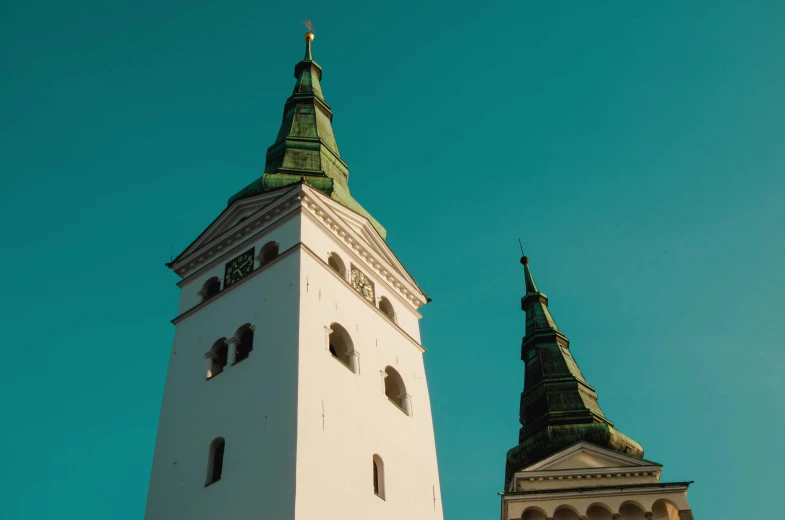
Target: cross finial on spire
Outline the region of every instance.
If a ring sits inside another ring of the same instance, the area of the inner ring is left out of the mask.
[[[311,47],[311,43],[314,39],[315,35],[312,22],[309,17],[301,21],[306,26],[307,30],[304,36],[304,39],[306,43],[306,50],[305,54],[304,61],[310,62],[314,60],[312,60]]]

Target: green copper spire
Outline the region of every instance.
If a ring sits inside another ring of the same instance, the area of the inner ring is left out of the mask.
[[[282,124],[274,144],[268,148],[265,167],[263,175],[229,199],[229,205],[240,199],[301,182],[310,184],[346,207],[367,218],[384,239],[387,231],[350,195],[348,183],[348,165],[341,159],[331,123],[333,116],[330,106],[325,101],[321,86],[322,68],[313,60],[312,51],[313,32],[305,34],[305,56],[295,67],[296,81],[293,92],[285,104]]]
[[[522,426],[519,435],[519,445],[508,451],[505,490],[514,473],[579,441],[585,441],[637,457],[643,457],[643,450],[641,446],[613,428],[613,423],[605,417],[597,401],[597,394],[585,379],[570,351],[568,339],[558,328],[549,311],[547,296],[538,290],[529,267],[529,259],[525,255],[521,259],[524,269],[526,293],[521,300],[522,309],[526,312],[525,336],[522,341],[521,357],[525,364],[524,390],[521,395],[519,420]]]

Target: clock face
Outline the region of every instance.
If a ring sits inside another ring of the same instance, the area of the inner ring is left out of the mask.
[[[253,270],[254,258],[254,247],[248,251],[240,255],[226,264],[225,271],[224,286],[229,287],[242,279]]]
[[[374,304],[374,295],[372,282],[366,278],[364,274],[353,266],[351,271],[352,285],[365,299]]]

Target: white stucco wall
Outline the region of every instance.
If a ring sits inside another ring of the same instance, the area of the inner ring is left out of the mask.
[[[299,251],[294,251],[213,300],[177,324],[162,406],[145,518],[149,520],[193,520],[225,518],[252,518],[262,511],[274,518],[294,518],[297,402]],[[247,359],[233,366],[227,366],[221,374],[207,381],[204,354],[217,338],[231,337],[244,322],[256,325],[253,350]],[[216,436],[226,439],[223,479],[205,488],[209,444]]]
[[[164,395],[147,502],[146,520],[201,520],[255,518],[307,518],[337,515],[344,519],[399,518],[443,520],[433,427],[419,333],[419,314],[392,288],[376,278],[370,268],[336,236],[303,213],[308,210],[292,206],[292,213],[246,237],[180,283],[182,294]],[[272,239],[280,243],[281,257],[200,306],[197,293],[208,278],[222,275],[225,262],[253,246],[258,249]],[[256,326],[251,357],[206,380],[207,364],[204,355],[217,339],[231,337],[245,322]],[[360,296],[326,264],[329,251],[340,254],[347,268],[354,262],[375,282],[376,295],[389,297],[398,316],[398,326]],[[324,328],[335,322],[344,326],[360,354],[359,373],[353,373],[329,354]],[[381,373],[389,364],[401,374],[411,399],[413,415],[408,416],[387,400]],[[209,445],[218,436],[227,440],[222,480],[205,487]],[[373,494],[372,459],[376,453],[384,461],[385,501]]]
[[[430,404],[421,351],[386,318],[373,308],[319,259],[303,253],[301,279],[299,388],[297,450],[297,518],[309,518],[340,513],[341,518],[354,519],[378,518],[443,519]],[[360,372],[355,375],[330,355],[325,338],[325,328],[334,322],[341,324],[349,333],[355,348],[360,354]],[[381,373],[389,364],[400,373],[412,398],[413,415],[409,417],[389,402],[385,394]],[[373,494],[372,459],[376,453],[384,460],[385,501]],[[304,218],[306,246],[325,255],[329,248],[314,240],[315,234]],[[419,329],[409,324],[409,335],[419,338]]]

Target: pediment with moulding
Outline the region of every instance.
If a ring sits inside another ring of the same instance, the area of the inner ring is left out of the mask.
[[[175,271],[183,275],[183,265],[188,263],[189,257],[202,250],[215,245],[232,234],[240,223],[265,213],[265,210],[274,208],[277,202],[281,201],[298,190],[298,185],[290,188],[262,194],[239,200],[226,209],[179,255],[169,264]]]
[[[659,481],[662,466],[654,462],[633,457],[585,442],[580,442],[561,451],[514,474],[515,488],[520,489],[533,487],[562,487],[566,485],[601,486],[619,483],[655,483]]]

